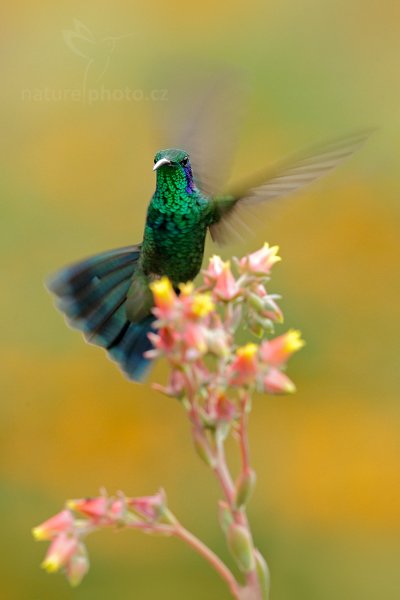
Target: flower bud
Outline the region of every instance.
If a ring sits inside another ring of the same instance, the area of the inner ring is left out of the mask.
[[[286,362],[290,356],[304,346],[305,342],[301,338],[300,332],[296,330],[289,330],[288,332],[271,340],[263,342],[260,348],[260,354],[262,361],[273,366],[279,366]]]
[[[269,318],[275,322],[283,323],[283,314],[279,306],[277,305],[276,300],[280,296],[274,295],[269,295],[262,284],[256,284],[246,294],[248,305],[254,309],[260,316]]]
[[[228,339],[226,333],[223,329],[206,329],[204,333],[209,352],[219,357],[223,358],[227,357],[230,353],[230,349]]]
[[[213,291],[214,295],[219,299],[227,302],[239,296],[241,292],[233,275],[231,271],[229,261],[225,262],[227,263],[223,263],[223,268],[216,281],[216,284]]]
[[[83,544],[79,544],[78,550],[71,558],[67,564],[65,569],[65,573],[68,580],[71,586],[75,587],[79,585],[89,569],[89,560],[87,554],[86,549]]]
[[[229,528],[233,522],[233,518],[231,510],[229,506],[226,502],[221,500],[218,504],[218,518],[220,526],[226,536]]]
[[[261,554],[258,549],[254,549],[254,553],[256,564],[256,569],[262,593],[263,600],[268,600],[270,591],[270,572],[267,564],[264,558]]]
[[[50,540],[58,534],[62,532],[70,531],[74,522],[74,518],[72,514],[69,510],[63,510],[32,530],[33,537],[37,540]]]
[[[175,349],[179,340],[179,335],[172,327],[164,326],[158,328],[158,333],[149,332],[148,337],[155,349],[155,352],[151,351],[146,351],[146,357],[150,358],[154,358],[160,355],[161,353],[168,354],[172,353]]]
[[[297,390],[294,384],[289,378],[286,374],[275,368],[271,368],[263,380],[263,385],[264,389],[267,393],[274,394],[278,394],[293,393]]]
[[[116,521],[122,521],[125,515],[126,511],[126,503],[125,498],[118,498],[112,499],[108,508],[108,513],[111,518]]]
[[[214,464],[214,460],[210,453],[210,450],[204,435],[199,431],[197,429],[193,429],[192,434],[194,447],[196,452],[206,465],[213,468]]]
[[[263,299],[263,316],[268,318],[278,323],[283,323],[284,319],[282,311],[275,301],[271,296],[265,296]]]
[[[204,329],[197,323],[192,322],[188,322],[184,333],[182,339],[186,349],[185,355],[187,360],[196,360],[198,357],[207,352],[207,342],[206,344]]]
[[[168,277],[164,276],[152,282],[149,286],[153,294],[154,300],[156,307],[164,311],[170,309],[174,304],[177,298],[171,283]]]
[[[205,270],[203,270],[204,280],[207,285],[212,285],[218,278],[222,272],[225,264],[219,256],[215,255],[210,258],[208,268]]]
[[[239,508],[247,503],[254,489],[256,481],[256,475],[255,470],[249,469],[240,474],[235,486],[235,498],[234,502],[236,507]]]
[[[193,293],[194,289],[194,283],[191,281],[188,282],[179,284],[179,289],[181,293],[181,297],[187,297],[191,295]]]
[[[246,573],[255,569],[255,561],[251,538],[247,529],[242,525],[233,522],[228,529],[227,536],[228,547],[240,570]]]
[[[89,517],[96,518],[100,518],[106,516],[108,500],[105,496],[98,496],[100,497],[67,500],[67,505],[69,509],[83,513]]]
[[[252,332],[259,337],[261,337],[266,333],[270,334],[274,333],[274,325],[273,321],[269,318],[263,317],[256,313],[252,313],[254,314],[249,315],[249,326]]]
[[[244,346],[237,348],[235,358],[231,365],[231,380],[233,384],[240,385],[252,382],[257,372],[258,363],[258,359],[257,355],[258,351],[258,346],[253,343],[249,343]]]
[[[186,389],[186,380],[181,370],[176,368],[172,368],[170,375],[169,382],[168,386],[163,389],[157,384],[152,384],[155,388],[170,396],[180,399],[185,395]]]
[[[252,292],[248,292],[246,295],[246,299],[247,299],[249,305],[258,312],[260,312],[264,310],[264,303],[262,298],[258,295]]]
[[[219,422],[224,421],[229,423],[233,421],[237,413],[237,409],[235,403],[229,400],[225,392],[220,391],[217,395],[215,406],[215,412],[216,418]]]
[[[161,489],[158,493],[152,496],[148,496],[135,498],[130,498],[128,501],[129,506],[135,510],[138,515],[152,521],[157,521],[166,509],[166,499],[164,490]]]
[[[251,333],[256,337],[261,339],[264,335],[265,331],[263,327],[259,322],[259,321],[255,319],[253,315],[249,314],[246,326]]]
[[[47,572],[56,572],[68,562],[77,550],[78,546],[78,540],[75,536],[70,536],[63,532],[56,537],[51,544],[41,565]]]
[[[215,310],[215,305],[211,297],[211,293],[198,293],[194,296],[191,307],[191,312],[193,316],[201,318],[207,316],[211,312]]]
[[[273,265],[282,259],[277,254],[279,249],[278,246],[269,247],[269,246],[266,242],[263,247],[259,250],[241,259],[239,264],[242,272],[263,275],[261,274],[268,275]]]

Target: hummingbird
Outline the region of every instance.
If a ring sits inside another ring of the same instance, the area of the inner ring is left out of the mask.
[[[102,252],[58,271],[47,283],[48,289],[57,297],[57,306],[65,315],[69,325],[83,332],[86,341],[104,348],[130,380],[142,381],[152,363],[143,354],[152,347],[147,334],[152,330],[155,318],[152,312],[153,301],[149,283],[163,276],[167,276],[179,294],[179,284],[194,279],[201,269],[207,232],[216,243],[224,243],[235,235],[245,231],[245,210],[251,206],[260,207],[276,199],[293,194],[329,172],[351,155],[364,143],[370,131],[354,134],[300,154],[252,177],[242,185],[224,194],[209,195],[207,187],[196,175],[196,170],[189,155],[184,149],[172,148],[161,150],[155,155],[153,170],[156,174],[156,188],[148,206],[144,230],[143,241],[139,244]]]

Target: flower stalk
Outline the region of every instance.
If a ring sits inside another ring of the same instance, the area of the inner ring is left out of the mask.
[[[292,393],[296,388],[284,371],[289,358],[304,345],[299,333],[293,330],[271,339],[275,324],[282,324],[283,316],[277,302],[278,296],[266,292],[272,266],[280,260],[277,247],[265,246],[240,260],[234,259],[232,264],[214,256],[203,274],[203,284],[197,290],[192,283],[183,284],[177,291],[165,276],[150,284],[154,299],[155,331],[149,334],[153,347],[147,354],[148,358],[165,358],[169,367],[169,379],[166,385],[154,384],[156,389],[180,402],[187,415],[196,452],[215,477],[221,489],[222,498],[219,502],[219,522],[229,550],[242,577],[237,577],[214,552],[182,525],[168,507],[165,491],[161,490],[153,496],[130,498],[121,493],[110,497],[104,492],[98,497],[67,501],[65,509],[33,530],[36,539],[51,541],[43,566],[49,572],[62,570],[72,585],[78,585],[88,570],[89,563],[84,540],[89,533],[104,527],[125,527],[156,535],[176,536],[190,546],[210,564],[225,582],[234,598],[238,600],[269,600],[269,570],[265,560],[255,545],[247,514],[247,505],[255,487],[256,475],[251,466],[248,433],[248,423],[254,392],[276,394]],[[240,463],[239,473],[234,477],[229,468],[224,445],[230,435],[236,440]],[[244,345],[237,344],[239,325],[244,325],[253,339]]]

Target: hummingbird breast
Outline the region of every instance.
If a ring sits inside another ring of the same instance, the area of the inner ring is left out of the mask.
[[[158,206],[153,200],[150,204],[146,222],[142,252],[142,268],[147,275],[155,274],[168,276],[174,284],[192,280],[198,273],[202,264],[205,240],[207,229],[210,223],[209,204],[205,198],[192,198],[184,204],[179,204],[174,211],[170,206],[167,211],[164,206]]]

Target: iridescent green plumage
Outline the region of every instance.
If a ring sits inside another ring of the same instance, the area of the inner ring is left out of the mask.
[[[167,157],[174,156],[176,163],[172,165],[164,164],[157,169],[157,184],[156,189],[148,209],[140,264],[146,274],[167,275],[175,285],[193,279],[199,271],[202,263],[206,233],[213,220],[212,204],[200,191],[194,183],[190,165],[187,156],[183,151],[176,155],[169,151],[164,151]],[[187,162],[185,166],[181,164],[182,160]]]
[[[169,149],[158,153],[155,158],[157,177],[156,189],[148,208],[141,253],[137,269],[133,277],[132,285],[128,293],[127,314],[130,321],[137,321],[150,311],[152,299],[148,286],[149,281],[166,274],[177,288],[179,283],[191,280],[196,276],[201,267],[207,230],[213,221],[213,204],[195,185],[188,156],[183,150]]]

